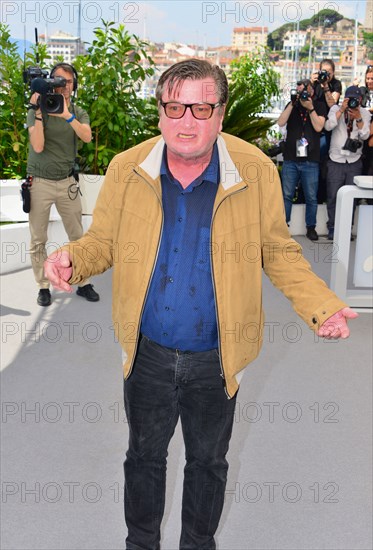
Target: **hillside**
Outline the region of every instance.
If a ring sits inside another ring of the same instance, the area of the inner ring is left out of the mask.
[[[331,29],[335,30],[337,22],[343,19],[350,21],[355,25],[355,20],[346,18],[341,14],[334,10],[325,9],[320,11],[311,18],[301,20],[299,23],[299,30],[305,31],[311,29],[315,30],[320,27],[324,27],[326,29]],[[267,44],[270,50],[275,51],[281,51],[283,48],[283,42],[286,32],[294,30],[294,23],[287,23],[268,34]]]

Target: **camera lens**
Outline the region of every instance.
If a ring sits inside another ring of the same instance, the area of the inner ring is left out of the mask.
[[[359,104],[359,100],[356,98],[352,98],[354,97],[350,98],[349,97],[348,103],[348,107],[352,109],[353,109],[357,108]]]
[[[58,112],[59,103],[57,102],[55,97],[53,96],[48,95],[46,98],[45,104],[46,108],[49,113],[55,113],[57,110]]]
[[[319,71],[318,76],[318,81],[322,83],[327,81],[328,77],[328,72],[326,71]]]
[[[51,114],[59,114],[63,112],[64,108],[64,97],[60,94],[52,94],[48,93],[50,94],[41,95],[40,106],[42,111]]]

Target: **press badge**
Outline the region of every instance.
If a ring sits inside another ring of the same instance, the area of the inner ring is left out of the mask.
[[[296,141],[296,156],[299,157],[307,157],[308,155],[308,142],[306,138],[302,137],[301,139],[297,140]]]

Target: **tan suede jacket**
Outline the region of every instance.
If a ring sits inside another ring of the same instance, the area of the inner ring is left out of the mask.
[[[228,397],[232,397],[238,389],[238,373],[257,357],[261,346],[264,318],[262,307],[262,268],[274,284],[290,299],[295,310],[314,331],[328,318],[346,305],[311,271],[309,263],[303,258],[301,247],[290,237],[285,220],[282,193],[276,166],[258,148],[232,136],[222,133],[217,140],[220,163],[220,182],[214,206],[211,227],[211,255],[213,282],[216,301],[220,361]],[[130,375],[137,347],[142,314],[159,247],[163,224],[160,172],[164,141],[158,136],[114,157],[109,167],[93,213],[92,225],[81,239],[66,246],[72,254],[73,275],[69,283],[74,284],[113,267],[113,288],[112,311],[116,335],[124,351],[124,376]]]

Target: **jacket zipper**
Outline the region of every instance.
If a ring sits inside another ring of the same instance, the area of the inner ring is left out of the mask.
[[[161,238],[163,231],[164,220],[163,205],[158,195],[146,179],[133,168],[134,173],[149,185],[155,194],[160,204],[162,213],[162,221],[159,239],[158,242],[157,250],[148,284],[141,310],[139,320],[141,320],[149,290],[151,281],[154,273],[159,253]],[[211,272],[212,278],[216,315],[219,351],[219,361],[221,373],[221,376],[225,382],[225,375],[221,357],[220,331],[219,326],[218,306],[216,296],[215,281],[213,267],[212,251],[210,246],[210,260],[212,268]],[[212,242],[212,225],[217,211],[225,200],[233,195],[245,190],[248,185],[224,197],[216,209],[211,221],[210,236],[210,242]],[[127,378],[129,377],[132,371],[136,353],[134,353],[128,373]],[[229,400],[231,397],[227,391],[225,383],[224,385],[224,390]],[[139,322],[137,331],[136,340],[138,343],[140,322]]]
[[[147,184],[152,190],[155,194],[161,207],[162,215],[162,222],[158,242],[157,250],[147,288],[140,314],[137,332],[136,339],[136,348],[138,344],[140,330],[140,323],[145,305],[147,298],[150,286],[155,269],[159,253],[160,247],[161,237],[163,233],[164,217],[163,206],[161,201],[157,193],[144,176],[143,176],[134,169],[133,168],[133,172]],[[135,350],[128,373],[126,378],[128,378],[132,371],[135,358],[136,354],[136,350]]]
[[[219,356],[219,360],[221,375],[224,381],[224,390],[228,399],[232,398],[229,394],[226,387],[226,379],[224,369],[222,362],[221,346],[220,329],[219,323],[218,304],[216,294],[215,280],[214,273],[213,264],[212,249],[211,245],[212,241],[212,228],[214,219],[218,210],[222,204],[227,198],[232,196],[245,190],[248,186],[246,186],[226,196],[222,200],[218,205],[214,213],[211,221],[210,234],[210,258],[212,279],[216,314],[216,320],[218,336]]]

